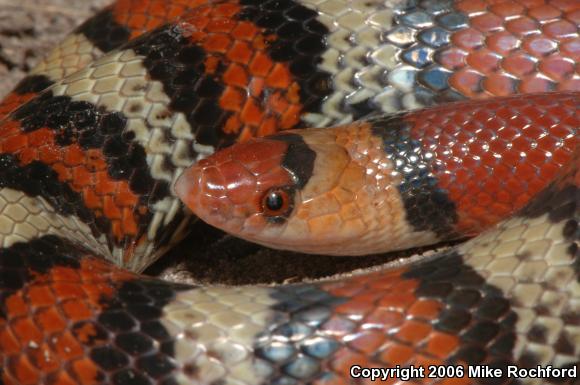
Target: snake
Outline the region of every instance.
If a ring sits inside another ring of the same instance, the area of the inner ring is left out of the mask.
[[[118,0],[80,25],[39,63],[0,104],[0,384],[55,385],[94,384],[137,385],[348,384],[387,383],[458,384],[575,383],[580,354],[580,152],[578,140],[580,93],[580,2],[570,0]],[[443,251],[347,275],[296,284],[245,286],[195,285],[164,281],[140,273],[180,241],[198,218],[232,234],[268,247],[315,254],[360,255],[470,238]]]

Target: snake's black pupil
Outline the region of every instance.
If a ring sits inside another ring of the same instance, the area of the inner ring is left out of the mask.
[[[283,207],[284,201],[283,203],[283,198],[280,193],[276,192],[272,192],[267,196],[266,201],[266,205],[269,210],[275,211],[279,210]]]

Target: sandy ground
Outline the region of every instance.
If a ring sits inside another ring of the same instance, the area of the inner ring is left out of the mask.
[[[145,273],[183,282],[237,284],[284,282],[298,282],[304,279],[314,279],[337,273],[344,273],[360,268],[381,264],[399,257],[414,254],[409,252],[363,258],[327,257],[313,257],[294,253],[274,251],[227,236],[200,223],[193,226],[192,234],[176,248],[146,271]],[[110,4],[111,0],[19,0],[0,0],[0,97],[6,94],[36,63],[51,47],[75,27],[104,5]]]
[[[53,46],[75,27],[100,8],[110,3],[112,0],[0,0],[0,97],[4,96],[38,61]]]

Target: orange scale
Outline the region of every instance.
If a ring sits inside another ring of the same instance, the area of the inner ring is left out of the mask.
[[[66,317],[72,321],[77,321],[87,319],[93,315],[93,311],[89,305],[82,300],[72,299],[74,300],[68,300],[63,302],[60,306],[62,310]]]
[[[265,84],[265,80],[264,79],[260,77],[252,76],[250,80],[250,82],[246,90],[246,92],[249,90],[251,96],[258,98],[260,98],[264,89]]]
[[[268,98],[267,102],[268,106],[270,106],[272,110],[281,113],[285,112],[289,107],[290,105],[289,103],[280,92],[275,92]]]
[[[0,103],[0,120],[2,120],[14,110],[25,103],[38,95],[37,93],[16,94],[12,92],[5,97]]]
[[[224,126],[222,129],[224,132],[230,134],[235,133],[239,133],[242,128],[242,123],[237,115],[234,115],[229,117]],[[243,136],[243,138],[241,134],[238,137],[238,141],[241,142],[251,138],[251,136]]]
[[[341,282],[337,282],[335,283],[326,283],[323,287],[325,291],[330,292],[335,296],[340,297],[353,297],[361,292],[366,289],[365,285],[351,284],[346,284],[346,285]]]
[[[414,320],[407,320],[401,327],[395,335],[401,341],[416,345],[426,338],[429,334],[433,332],[431,325],[427,323]]]
[[[118,219],[120,219],[122,215],[120,209],[116,204],[113,197],[109,195],[103,197],[103,211],[105,216],[111,220]]]
[[[493,13],[488,12],[471,18],[470,21],[470,25],[480,31],[486,33],[497,31],[502,29],[504,20],[500,17]]]
[[[32,306],[51,306],[56,303],[56,299],[48,285],[36,285],[29,287],[27,293],[27,297],[30,302]]]
[[[251,139],[256,137],[256,135],[254,135],[254,132],[251,127],[247,126],[241,126],[241,131],[238,135],[238,142],[244,142]]]
[[[467,64],[465,64],[467,53],[463,50],[459,48],[455,47],[450,48],[446,49],[441,52],[437,54],[437,61],[445,68],[454,71],[462,68]]]
[[[375,303],[382,297],[382,293],[376,290],[372,290],[375,288],[372,288],[354,296],[352,299],[355,302],[366,303],[371,304]]]
[[[301,106],[290,106],[282,116],[280,122],[280,127],[283,129],[288,129],[294,127],[300,120]]]
[[[91,190],[87,190],[83,192],[83,197],[85,201],[86,206],[90,209],[94,210],[101,206],[101,200],[97,194],[95,194],[95,192]]]
[[[444,333],[438,331],[434,331],[429,338],[429,340],[425,349],[426,353],[430,354],[437,358],[442,359],[449,357],[452,353],[456,351],[459,346],[459,339],[457,336]]]
[[[347,315],[352,318],[353,317],[359,319],[361,319],[371,312],[375,306],[373,303],[348,301],[350,302],[344,303],[337,306],[334,309],[337,314],[342,314]]]
[[[121,22],[121,24],[131,27],[132,30],[133,28],[132,35],[134,37],[133,35],[137,35],[141,33],[140,31],[135,31],[146,25],[148,21],[148,17],[145,15],[141,13],[135,13],[130,15],[126,21]]]
[[[350,368],[354,365],[359,365],[362,367],[368,367],[371,363],[368,356],[361,354],[350,349],[346,347],[342,347],[341,349],[337,350],[333,357],[332,361],[330,363],[330,367],[334,370],[343,375],[350,375]]]
[[[493,202],[492,196],[484,192],[480,192],[476,197],[477,200],[477,204],[481,206],[488,206],[492,204]]]
[[[40,382],[40,374],[38,370],[33,366],[27,357],[21,355],[13,360],[6,368],[18,381],[18,385],[38,385]]]
[[[463,160],[464,167],[468,169],[474,169],[480,165],[480,161],[479,157],[486,152],[485,148],[483,147],[483,143],[477,141],[473,141],[475,142],[468,144],[469,151],[468,149],[468,154]]]
[[[548,36],[558,40],[562,40],[568,38],[572,38],[577,36],[578,32],[577,27],[572,23],[566,20],[559,20],[548,24],[543,27],[543,32]]]
[[[116,182],[110,179],[109,174],[105,171],[99,171],[95,173],[96,184],[94,186],[94,190],[97,194],[102,195],[107,194],[111,194],[115,193],[116,189]]]
[[[535,75],[523,78],[519,84],[519,91],[523,93],[534,93],[547,92],[551,90],[553,86],[553,82],[547,79],[542,77],[538,74],[533,74]]]
[[[538,178],[528,182],[529,187],[530,191],[537,191],[535,192],[542,190],[545,186],[545,180],[540,178]]]
[[[49,348],[47,344],[42,344],[37,348],[28,350],[28,357],[33,365],[37,368],[44,373],[49,373],[54,371],[60,368],[61,363],[51,350]]]
[[[212,17],[219,16],[227,18],[234,18],[240,9],[240,5],[236,3],[224,3],[215,5],[210,8]]]
[[[414,292],[418,285],[417,281],[410,279],[403,279],[399,276],[405,272],[405,270],[401,269],[394,272],[396,274],[388,274],[393,276],[394,285],[392,289],[400,293],[405,292]],[[379,288],[383,287],[384,282],[376,281],[376,287]]]
[[[85,186],[90,185],[94,182],[91,174],[87,169],[80,167],[76,167],[72,169],[72,185],[75,190],[81,190]]]
[[[558,44],[553,40],[541,35],[537,36],[536,35],[525,38],[522,47],[524,49],[532,55],[539,58],[544,57],[549,54],[553,52],[558,48]]]
[[[61,370],[57,372],[50,375],[49,379],[49,383],[51,384],[60,385],[78,385],[78,382],[72,378],[69,374]]]
[[[347,345],[352,348],[367,355],[374,355],[379,349],[383,344],[388,337],[384,332],[380,331],[375,331],[371,330],[358,333],[353,339],[348,341]]]
[[[210,52],[216,52],[224,54],[228,51],[232,43],[232,41],[229,36],[221,34],[217,34],[215,35],[211,35],[207,36],[207,37],[203,43],[203,48]]]
[[[491,178],[484,183],[484,190],[490,193],[491,195],[492,193],[495,199],[497,195],[497,194],[501,192],[502,188],[501,181],[497,180],[498,179]]]
[[[114,291],[114,287],[108,284],[98,283],[92,282],[89,280],[83,283],[83,291],[86,296],[90,302],[94,304],[98,304],[101,299],[103,295],[108,296],[112,295],[113,291]]]
[[[378,357],[384,363],[390,366],[403,365],[408,364],[411,359],[417,354],[414,348],[410,346],[401,344],[393,341],[388,344],[387,348],[382,350]]]
[[[247,64],[251,59],[254,52],[250,47],[247,42],[239,41],[235,41],[231,49],[227,52],[226,57],[230,60],[237,63],[243,64]]]
[[[245,103],[240,115],[241,121],[246,124],[256,125],[260,124],[263,118],[263,112],[256,103],[256,101],[252,98],[248,98]]]
[[[125,188],[120,188],[118,192],[114,197],[114,198],[118,205],[125,206],[131,206],[135,205],[136,201],[136,197],[135,196],[129,189],[124,186],[123,187]]]
[[[544,4],[539,6],[532,8],[528,10],[528,15],[537,20],[541,22],[546,22],[560,17],[562,13],[561,10],[549,4]]]
[[[31,318],[19,318],[11,321],[10,327],[15,336],[21,341],[22,345],[27,346],[31,342],[38,344],[44,339],[43,333],[36,325]]]
[[[2,147],[3,152],[15,153],[20,150],[25,149],[28,145],[28,141],[26,135],[18,135],[7,138],[3,141],[3,149]]]
[[[455,4],[455,8],[460,11],[467,14],[478,13],[483,12],[487,10],[488,5],[487,1],[481,0],[460,0]]]
[[[388,308],[379,306],[374,309],[370,309],[369,315],[365,317],[364,322],[367,325],[376,325],[382,328],[387,330],[399,327],[403,323],[405,319],[404,314],[399,311],[394,311]]]
[[[84,290],[80,287],[79,283],[57,282],[52,285],[52,288],[57,297],[61,300],[79,298],[86,298],[86,294]]]
[[[486,42],[488,48],[492,51],[502,55],[506,55],[518,48],[520,44],[520,40],[511,33],[507,31],[502,31],[493,34],[487,37]]]
[[[562,43],[559,47],[560,52],[562,55],[571,59],[577,64],[580,60],[580,37],[575,37]]]
[[[276,119],[272,117],[267,117],[258,128],[256,135],[257,136],[262,137],[260,136],[265,136],[273,134],[277,132],[278,124]]]
[[[234,63],[227,67],[227,69],[223,75],[223,80],[227,85],[240,87],[241,88],[246,88],[249,82],[249,76],[244,66]]]
[[[242,22],[237,24],[237,26],[233,29],[231,33],[232,37],[236,40],[241,40],[250,41],[254,39],[259,32],[258,28],[254,25],[248,22]]]
[[[522,194],[515,197],[514,206],[516,209],[520,208],[527,204],[531,198],[531,195],[526,192],[527,193],[522,193]],[[526,191],[527,191],[530,189],[528,188]]]
[[[489,10],[495,14],[502,17],[502,18],[506,18],[514,16],[518,16],[524,13],[524,7],[520,4],[514,1],[504,1],[499,3],[490,5]]]
[[[508,197],[506,202],[499,202],[499,196],[500,194],[504,194],[504,199],[506,194],[502,192],[498,192],[498,194],[496,194],[496,202],[492,203],[490,206],[490,211],[497,214],[496,216],[498,221],[505,217],[505,215],[500,213],[509,213],[513,210],[512,206],[511,197]]]
[[[63,155],[63,161],[66,166],[70,167],[79,165],[85,163],[85,154],[81,148],[77,145],[72,145],[67,147]]]
[[[565,14],[565,18],[570,21],[574,24],[576,25],[580,25],[580,9],[576,9],[578,10],[573,10],[568,12]]]
[[[85,358],[73,361],[70,365],[70,370],[73,377],[78,379],[82,385],[95,385],[98,383],[97,378],[103,376],[102,372],[97,368],[94,362],[88,358]]]
[[[541,150],[537,148],[533,148],[535,149],[531,149],[527,154],[527,157],[531,162],[535,164],[542,165],[542,166],[549,161],[549,159],[545,151]]]
[[[553,179],[556,174],[560,168],[561,167],[557,164],[552,163],[548,163],[544,165],[540,171],[540,178],[547,180]]]
[[[539,24],[537,21],[526,16],[521,17],[509,20],[505,23],[505,28],[510,32],[517,36],[525,36],[533,33],[537,33],[539,29]]]
[[[124,229],[120,232],[121,236],[123,234],[135,234],[139,231],[137,225],[134,220],[134,214],[132,209],[124,209],[122,212],[121,222]]]
[[[29,307],[28,309],[28,304],[20,294],[13,294],[7,298],[4,302],[5,302],[6,309],[10,316],[11,317],[25,316],[28,315]]]
[[[561,165],[565,164],[569,161],[571,157],[571,153],[566,151],[558,151],[553,154],[553,160]],[[574,142],[578,143],[578,139]]]
[[[379,307],[380,306],[386,307],[393,310],[407,311],[405,310],[412,305],[417,299],[413,294],[402,293],[400,294],[386,294],[382,297],[378,303]]]
[[[280,63],[276,63],[272,69],[269,73],[266,79],[266,85],[270,87],[286,89],[292,82],[292,78],[289,70],[287,65]]]
[[[471,132],[476,131],[480,126],[477,122],[472,120],[471,116],[467,115],[459,114],[453,114],[450,120],[446,119],[445,125],[451,124],[453,126],[459,126]],[[435,134],[435,130],[428,126],[422,129],[420,128],[418,129],[425,132],[425,136],[429,135],[430,136]]]
[[[467,69],[463,69],[451,75],[449,79],[449,84],[456,90],[467,97],[476,98],[482,90],[481,85],[481,81],[483,80],[483,76],[477,72],[473,70]]]
[[[527,152],[531,147],[531,142],[529,138],[523,135],[517,138],[515,138],[512,142],[512,149],[518,151],[523,152]]]
[[[562,118],[570,116],[574,118],[574,123],[580,122],[578,115],[572,112],[577,106],[576,104],[572,105],[567,105],[567,106],[560,104],[551,105],[548,113],[552,115],[557,116]],[[549,98],[544,98],[543,100],[550,103],[551,99]],[[568,108],[572,107],[573,109]]]
[[[522,194],[527,190],[526,186],[524,185],[520,179],[509,178],[505,183],[506,189],[508,191],[509,191],[512,197]]]
[[[580,6],[576,0],[552,0],[552,4],[556,6],[560,9],[566,12],[579,9],[580,7]]]
[[[464,49],[470,52],[483,46],[485,41],[484,35],[479,31],[475,29],[471,28],[467,28],[453,34],[451,38],[452,43],[456,46],[460,48]]]
[[[269,73],[274,65],[273,61],[263,52],[259,51],[255,53],[255,54],[252,60],[249,64],[249,69],[253,75],[258,76],[266,77]]]
[[[482,164],[489,167],[494,167],[494,173],[496,174],[496,178],[500,179],[499,178],[496,173],[495,168],[499,166],[499,161],[496,157],[496,153],[492,151],[488,151],[488,152],[482,155],[481,158],[481,164]]]
[[[209,21],[205,27],[205,32],[209,34],[212,33],[225,33],[229,34],[234,29],[237,24],[236,20],[231,19],[227,20],[222,18],[217,18]]]
[[[459,186],[465,185],[468,181],[470,177],[470,175],[466,170],[462,169],[458,169],[455,173],[455,178],[454,182]],[[452,194],[453,191],[461,191],[456,187],[451,187],[450,185],[449,190]]]
[[[464,235],[472,235],[470,234],[476,235],[477,231],[475,230],[481,228],[481,222],[465,215],[461,215],[460,218],[458,225],[458,229],[460,229]],[[466,212],[466,210],[462,211]]]
[[[483,80],[482,85],[485,90],[491,94],[495,96],[508,96],[516,93],[517,80],[512,77],[505,74],[496,73],[494,74],[490,74],[487,78]]]
[[[531,138],[536,138],[536,139],[544,136],[548,134],[548,129],[547,131],[546,126],[541,127],[540,125],[532,124],[534,125],[529,125],[523,129],[525,133],[525,135]],[[549,125],[552,126],[552,124]]]
[[[13,333],[10,328],[0,324],[0,351],[5,355],[9,355],[21,352],[22,348],[19,340]]]

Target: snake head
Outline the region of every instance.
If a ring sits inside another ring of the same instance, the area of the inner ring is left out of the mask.
[[[207,158],[201,160],[195,165],[185,170],[176,183],[175,189],[178,196],[195,214],[208,223],[236,235],[247,233],[258,234],[271,228],[280,231],[279,226],[285,222],[293,211],[296,191],[303,173],[308,172],[310,160],[305,159],[305,163],[299,166],[297,170],[289,170],[283,166],[284,156],[293,145],[291,141],[294,136],[286,135],[288,141],[271,138],[256,139],[227,148]]]
[[[340,247],[344,243],[351,243],[361,235],[361,226],[348,222],[358,215],[356,207],[351,204],[356,194],[344,188],[353,189],[353,185],[361,184],[365,174],[364,168],[353,163],[347,150],[336,142],[336,135],[324,129],[290,131],[273,136],[253,139],[222,150],[186,169],[175,185],[175,190],[180,199],[200,218],[209,224],[241,238],[270,247],[313,253],[337,254],[337,250],[349,252],[348,248]]]
[[[392,170],[388,168],[381,169],[382,145],[366,128],[350,125],[342,128],[295,130],[268,137],[252,139],[222,150],[186,169],[175,185],[176,194],[198,217],[209,224],[241,238],[273,248],[320,254],[339,255],[362,255],[402,247],[406,240],[403,234],[407,230],[399,225],[404,212],[397,191],[389,186]]]

